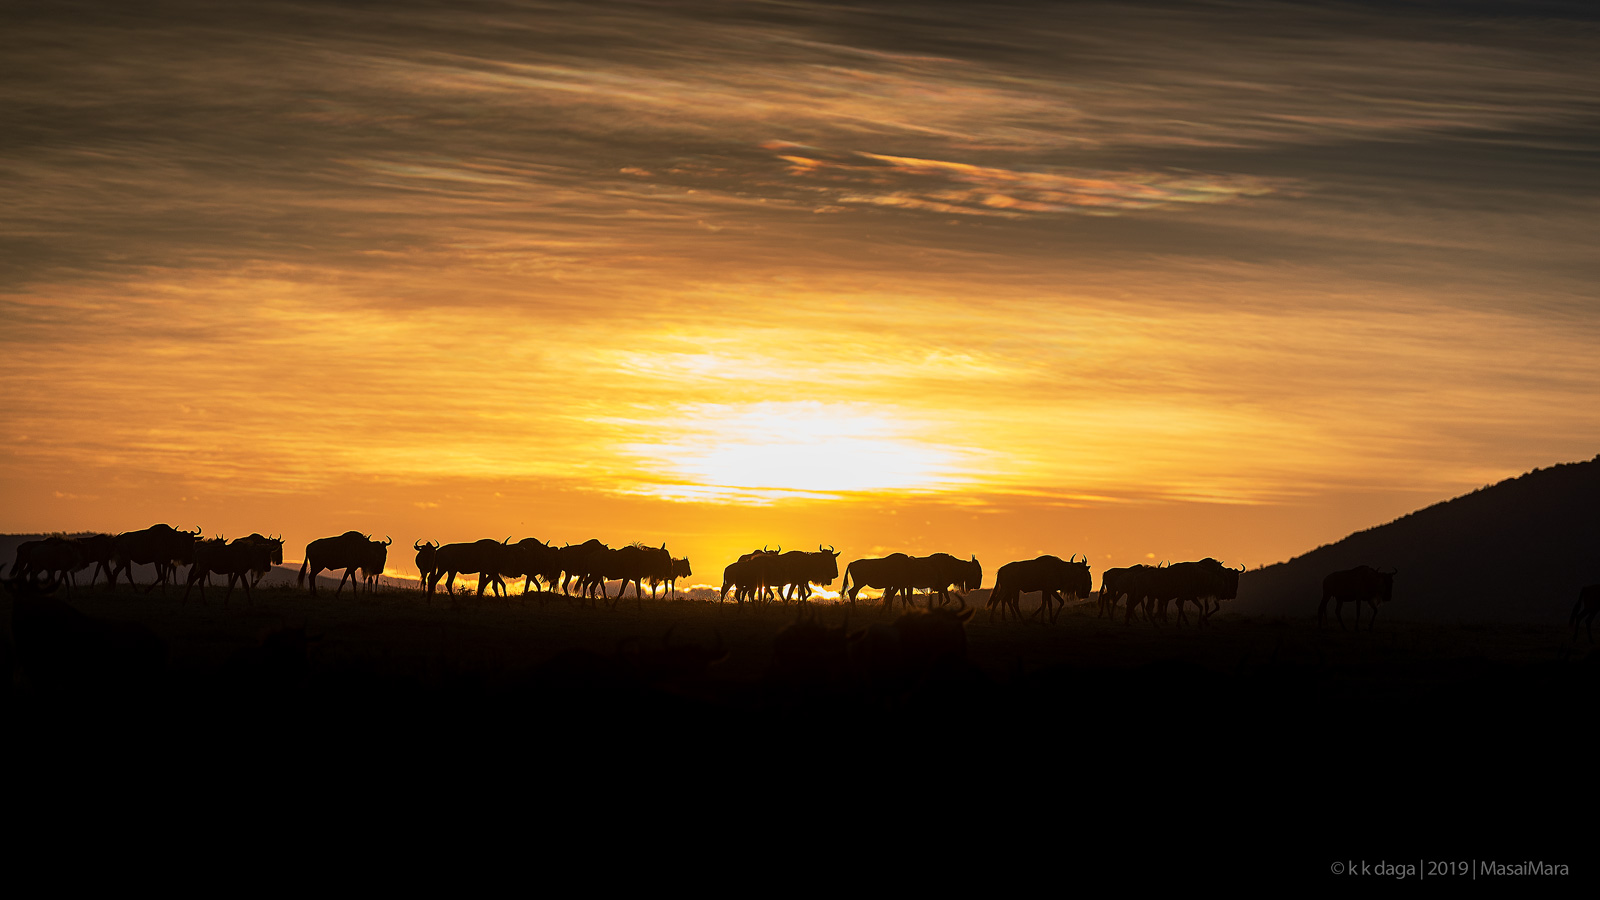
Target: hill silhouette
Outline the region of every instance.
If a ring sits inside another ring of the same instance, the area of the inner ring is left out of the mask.
[[[1582,585],[1600,582],[1600,455],[1590,461],[1555,465],[1487,486],[1321,547],[1286,562],[1243,573],[1234,613],[1303,616],[1314,612],[1320,599],[1322,580],[1328,573],[1361,565],[1397,568],[1393,603],[1385,607],[1383,616],[1419,620],[1499,622],[1565,622]]]

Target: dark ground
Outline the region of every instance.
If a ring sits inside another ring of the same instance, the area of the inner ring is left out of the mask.
[[[287,587],[181,604],[178,595],[107,593],[102,586],[61,595],[111,634],[101,661],[85,661],[86,673],[23,672],[27,650],[8,632],[7,718],[39,752],[139,753],[247,770],[344,771],[369,789],[447,782],[497,793],[533,790],[542,802],[601,773],[611,789],[656,798],[632,812],[660,825],[662,815],[771,818],[774,806],[836,817],[909,816],[906,835],[960,833],[1012,847],[1066,847],[1074,834],[1110,839],[1113,847],[1234,848],[1235,875],[1280,871],[1315,881],[1335,857],[1533,856],[1588,864],[1563,821],[1591,807],[1600,653],[1566,627],[1415,624],[1383,614],[1375,631],[1343,631],[1311,620],[1217,615],[1205,630],[1096,619],[1093,603],[1069,608],[1057,621],[991,622],[982,610],[967,624],[968,664],[876,682],[842,661],[785,668],[774,657],[775,635],[796,620],[796,608],[681,601],[593,608],[553,596],[424,604],[419,592],[389,588],[371,597],[313,598]],[[856,630],[896,618],[872,607],[817,606],[818,624]],[[163,659],[149,671],[131,660],[128,634],[157,638]]]

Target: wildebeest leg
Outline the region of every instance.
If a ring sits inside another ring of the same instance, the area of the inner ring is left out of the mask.
[[[1344,600],[1341,598],[1335,598],[1335,605],[1336,617],[1341,626],[1341,630],[1348,630],[1342,620],[1342,607]],[[1358,620],[1358,628],[1359,626],[1359,618]]]

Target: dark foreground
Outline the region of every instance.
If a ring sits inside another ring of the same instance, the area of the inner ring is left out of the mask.
[[[1091,603],[1066,610],[1057,621],[991,622],[982,610],[966,625],[966,657],[921,667],[834,653],[833,637],[897,619],[870,607],[815,606],[805,627],[822,643],[777,650],[799,617],[792,607],[658,601],[596,609],[551,596],[426,605],[414,590],[335,600],[279,587],[223,603],[106,592],[101,587],[58,594],[97,623],[103,646],[55,667],[7,633],[6,719],[31,751],[115,756],[148,753],[170,762],[342,772],[354,779],[403,776],[407,791],[447,770],[462,789],[536,772],[540,792],[600,788],[674,792],[688,813],[729,815],[752,801],[761,820],[782,809],[932,816],[915,827],[977,829],[1015,846],[1049,846],[1074,834],[1125,836],[1117,846],[1231,847],[1252,865],[1316,880],[1335,857],[1540,854],[1573,866],[1562,809],[1590,805],[1600,654],[1559,624],[1523,627],[1419,624],[1384,616],[1373,633],[1318,627],[1314,621],[1217,616],[1206,630],[1097,619]],[[990,810],[972,819],[958,811],[975,804]]]

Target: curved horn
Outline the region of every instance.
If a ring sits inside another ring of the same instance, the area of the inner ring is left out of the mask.
[[[383,542],[385,547],[392,545],[393,541],[391,536],[386,535],[386,540]]]
[[[508,544],[509,543],[510,535],[508,535],[507,538],[502,541],[503,546]]]
[[[197,527],[194,531],[190,533],[196,537],[200,536],[203,532],[203,528],[197,526]]]
[[[413,549],[416,551],[420,551],[422,548],[420,542],[414,541],[414,545]]]

